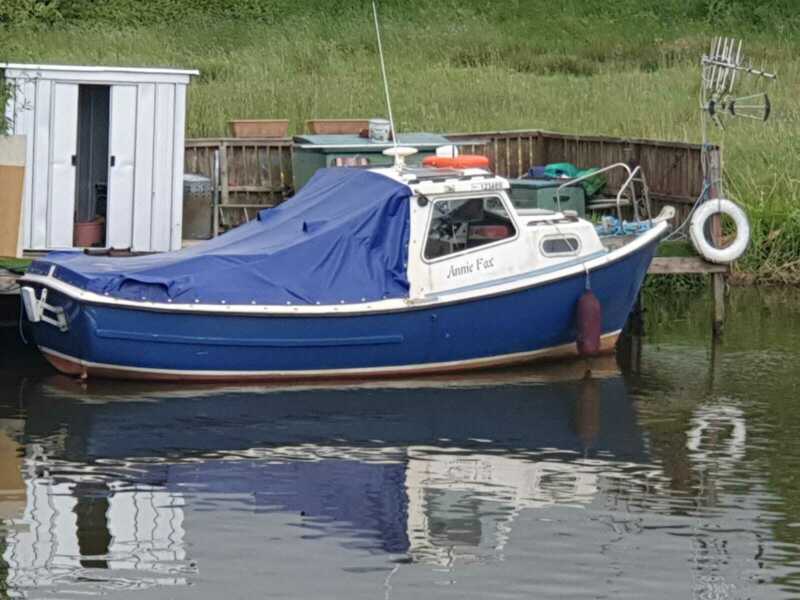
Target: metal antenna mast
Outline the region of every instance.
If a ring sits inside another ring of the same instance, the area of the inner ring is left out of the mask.
[[[389,119],[391,134],[395,149],[398,146],[392,110],[388,83],[382,46],[378,16],[377,5],[376,0],[372,0],[372,4],[375,27],[380,61],[386,101]]]
[[[771,105],[768,95],[764,92],[738,97],[734,96],[734,86],[739,72],[771,80],[777,79],[777,75],[753,67],[749,62],[745,65],[745,59],[742,53],[742,42],[733,38],[718,37],[712,41],[710,52],[702,57],[701,107],[716,125],[724,129],[723,116],[742,117],[765,122],[770,117]]]
[[[702,70],[701,75],[700,100],[702,113],[703,163],[706,185],[721,195],[722,181],[722,164],[715,165],[712,173],[708,170],[710,153],[708,120],[713,121],[716,126],[724,130],[724,120],[728,118],[741,117],[763,122],[769,118],[771,111],[771,103],[766,91],[739,97],[734,96],[734,89],[739,72],[774,81],[778,75],[753,67],[745,58],[742,51],[742,41],[733,38],[717,37],[712,40],[709,53],[702,56],[701,61]]]

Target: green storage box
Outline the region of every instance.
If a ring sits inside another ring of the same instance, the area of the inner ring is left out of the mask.
[[[393,159],[383,154],[383,150],[393,146],[392,142],[377,142],[351,134],[298,135],[294,138],[293,169],[295,191],[299,190],[319,168],[342,166],[375,167],[393,165]],[[445,136],[427,133],[398,133],[398,145],[414,147],[419,152],[406,160],[408,166],[419,166],[424,157],[434,155],[437,147],[453,144]]]
[[[575,210],[579,216],[585,217],[586,205],[585,191],[581,185],[577,185],[565,187],[560,193],[560,207],[555,195],[557,188],[565,182],[565,180],[551,179],[510,179],[511,186],[510,195],[513,206],[519,210],[531,209],[564,210]]]

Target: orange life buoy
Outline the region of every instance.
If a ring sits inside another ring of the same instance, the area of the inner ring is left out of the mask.
[[[488,157],[481,155],[461,155],[453,157],[431,156],[425,157],[422,162],[423,166],[437,168],[475,168],[488,169],[490,164]]]

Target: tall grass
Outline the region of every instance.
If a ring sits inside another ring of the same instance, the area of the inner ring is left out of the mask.
[[[753,222],[753,245],[738,267],[757,281],[800,281],[800,158],[800,102],[796,92],[800,74],[800,19],[792,1],[622,0],[611,2],[567,0],[558,5],[540,0],[477,1],[385,0],[381,3],[384,42],[397,125],[400,130],[465,131],[538,128],[561,131],[699,142],[698,60],[713,35],[720,33],[743,35],[749,55],[778,71],[780,79],[768,88],[775,110],[767,125],[733,121],[717,138],[724,145],[729,194],[746,205]],[[189,136],[211,136],[225,134],[229,118],[289,117],[293,133],[302,130],[304,120],[315,117],[368,117],[386,114],[368,3],[364,0],[250,0],[234,3],[211,1],[59,0],[49,14],[35,15],[35,0],[6,0],[17,5],[17,13],[0,14],[0,60],[76,63],[197,67],[202,73],[190,87],[187,126]]]

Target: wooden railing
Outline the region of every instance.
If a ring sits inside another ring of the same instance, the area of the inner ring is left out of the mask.
[[[185,172],[203,175],[211,179],[216,204],[215,226],[229,227],[252,218],[258,210],[278,204],[293,194],[292,155],[292,138],[215,138],[211,139],[187,139],[185,147]]]
[[[511,178],[523,176],[533,166],[559,162],[570,162],[581,168],[596,167],[622,162],[639,164],[648,182],[654,214],[666,203],[676,207],[676,222],[682,222],[702,189],[701,145],[677,142],[563,134],[537,130],[451,134],[446,136],[461,147],[462,152],[488,155],[495,173]],[[252,218],[257,210],[280,203],[294,193],[292,166],[293,147],[291,138],[269,139],[216,138],[212,139],[190,139],[186,141],[185,171],[210,176],[219,207],[220,224],[227,227]],[[614,195],[622,183],[622,171],[609,174],[607,192]]]
[[[488,156],[494,171],[500,175],[511,178],[522,177],[532,166],[563,162],[572,163],[581,168],[598,167],[620,162],[639,164],[647,180],[653,205],[653,212],[657,213],[663,205],[670,204],[676,207],[675,221],[682,223],[703,188],[703,176],[701,158],[701,145],[678,142],[563,134],[536,130],[532,131],[519,131],[447,134],[448,138],[459,144],[463,153],[474,153]],[[623,183],[624,174],[620,171],[608,175],[607,193],[615,194]]]

